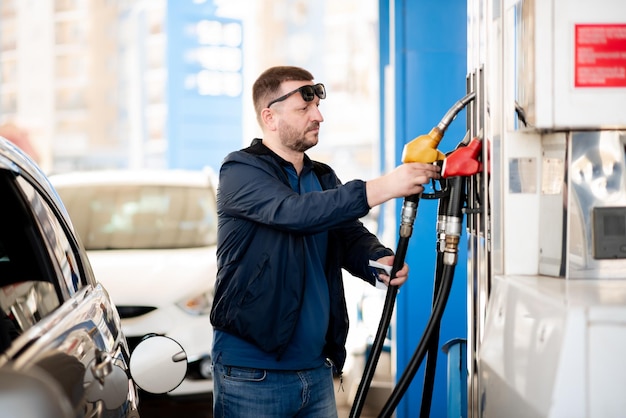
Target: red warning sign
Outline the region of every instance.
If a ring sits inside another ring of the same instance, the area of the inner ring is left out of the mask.
[[[576,24],[575,29],[575,87],[626,87],[626,24]]]

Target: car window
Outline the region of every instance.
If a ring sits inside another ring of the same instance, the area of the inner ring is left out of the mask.
[[[180,186],[126,185],[92,186],[87,187],[64,186],[57,189],[69,213],[76,231],[87,250],[124,249],[190,248],[216,244],[217,219],[214,194],[210,188]]]
[[[12,340],[50,314],[81,287],[82,282],[73,250],[63,230],[54,213],[44,199],[29,183],[5,170],[0,170],[0,194],[2,201],[0,208],[0,218],[5,222],[0,231],[0,352],[5,350]]]

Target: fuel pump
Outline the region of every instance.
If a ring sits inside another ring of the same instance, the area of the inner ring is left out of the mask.
[[[415,162],[432,163],[444,161],[445,156],[437,147],[444,135],[447,128],[461,110],[476,97],[473,91],[460,100],[447,112],[439,123],[428,134],[419,136],[404,146],[402,158],[403,163]],[[361,413],[370,384],[373,377],[391,319],[397,293],[397,287],[390,285],[387,292],[381,319],[374,342],[364,369],[364,373],[358,388],[356,396],[351,409],[350,417],[358,417]],[[396,273],[403,267],[420,199],[424,195],[413,195],[405,198],[403,203],[397,248],[390,276],[391,279],[395,278]],[[427,328],[428,333],[424,334],[419,346],[423,346],[432,338],[433,330],[437,328],[449,293],[449,290],[439,292],[435,302],[435,307]],[[394,409],[406,388],[406,384],[397,386],[392,395],[385,409]],[[435,312],[440,319],[433,320]],[[455,242],[458,244],[458,235]],[[413,372],[408,380],[412,379]],[[450,251],[454,248],[451,244]],[[453,271],[448,276],[453,276]],[[460,232],[460,222],[458,228]]]
[[[475,187],[481,195],[481,213],[467,214],[468,276],[467,417],[576,417],[599,418],[623,416],[625,411],[626,363],[623,351],[626,341],[626,228],[607,225],[626,225],[626,11],[624,0],[525,0],[521,1],[479,0],[467,3],[467,81],[479,94],[470,124],[471,134],[484,138],[491,174],[477,177]]]
[[[465,199],[465,178],[482,171],[483,163],[477,160],[482,147],[482,141],[476,138],[468,144],[469,132],[454,152],[450,153],[443,162],[442,175],[444,179],[452,178],[447,183],[449,187],[447,194],[439,199],[438,208],[437,233],[437,249],[435,276],[433,291],[433,312],[437,307],[437,301],[444,275],[444,265],[456,265],[458,245],[458,240],[461,234],[462,216],[461,208]],[[438,353],[439,329],[439,323],[432,332],[427,351],[427,361],[425,370],[420,417],[429,417],[432,399]],[[446,235],[446,230],[451,232]]]
[[[425,357],[428,354],[420,416],[427,418],[430,414],[430,407],[438,347],[439,327],[452,286],[458,255],[458,246],[461,234],[462,218],[465,199],[465,182],[467,177],[475,174],[482,170],[482,165],[477,159],[483,143],[478,139],[473,139],[467,147],[463,143],[443,161],[442,174],[446,184],[446,192],[440,198],[438,236],[438,246],[437,265],[435,279],[433,309],[422,337],[410,362],[400,378],[389,399],[381,411],[379,417],[390,417]]]

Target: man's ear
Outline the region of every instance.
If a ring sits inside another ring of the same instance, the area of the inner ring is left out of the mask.
[[[261,119],[264,125],[268,130],[273,131],[277,129],[277,125],[275,117],[274,111],[268,108],[266,108],[262,110],[261,115]]]

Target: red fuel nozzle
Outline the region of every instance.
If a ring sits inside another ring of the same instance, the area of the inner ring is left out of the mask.
[[[459,176],[471,176],[483,170],[483,164],[477,158],[481,151],[482,147],[482,141],[475,137],[467,146],[459,148],[446,157],[443,163],[441,174],[443,178]]]
[[[412,140],[404,146],[402,157],[402,163],[408,163],[413,162],[432,163],[436,161],[445,159],[445,155],[438,150],[437,147],[443,136],[443,132],[437,127],[434,127],[428,134],[420,136]]]

